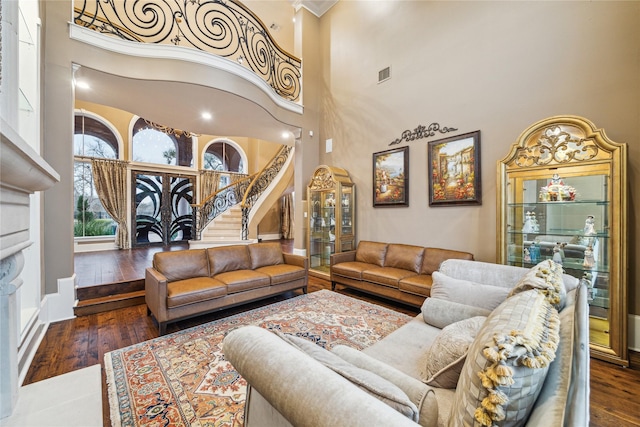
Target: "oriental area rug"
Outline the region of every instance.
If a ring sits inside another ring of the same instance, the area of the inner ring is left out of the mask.
[[[411,317],[383,307],[326,290],[321,290],[161,337],[104,354],[112,426],[162,426],[237,427],[243,425],[246,382],[225,359],[222,342],[227,332],[245,325],[255,325],[271,330],[276,330],[306,338],[328,349],[340,344],[360,349],[370,346],[409,321]]]

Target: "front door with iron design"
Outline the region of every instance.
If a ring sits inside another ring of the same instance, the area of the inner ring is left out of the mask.
[[[165,173],[160,173],[132,171],[132,179],[134,199],[132,205],[132,215],[136,230],[135,235],[134,246],[163,245],[174,243],[185,242],[191,239],[193,221],[191,203],[193,203],[194,187],[194,178]]]

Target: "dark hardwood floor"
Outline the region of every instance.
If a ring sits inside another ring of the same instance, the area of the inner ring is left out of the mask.
[[[25,385],[96,364],[103,365],[104,353],[157,337],[157,327],[151,317],[147,316],[145,304],[84,316],[51,324],[39,347],[24,381]],[[591,359],[591,391],[590,396],[591,418],[590,427],[613,427],[640,426],[640,358],[637,353],[632,353],[631,368],[625,368],[595,359]],[[298,295],[300,291],[246,305],[175,323],[168,325],[168,334],[200,324]],[[417,309],[370,296],[353,290],[339,289],[340,293],[385,306],[409,315],[419,314]],[[309,276],[309,292],[330,288],[330,281]],[[110,420],[105,378],[103,370],[103,419],[105,427],[111,425]],[[138,254],[128,254],[130,258],[145,259],[148,255]],[[283,242],[284,251],[291,251],[291,242]],[[112,255],[93,255],[97,261]],[[150,257],[144,261],[150,263]]]

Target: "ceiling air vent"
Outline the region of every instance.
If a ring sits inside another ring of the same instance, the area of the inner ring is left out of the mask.
[[[379,71],[378,76],[378,83],[381,83],[389,79],[390,79],[390,67],[387,67]]]

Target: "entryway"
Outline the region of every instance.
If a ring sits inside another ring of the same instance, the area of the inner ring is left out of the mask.
[[[191,205],[194,201],[194,177],[170,173],[164,173],[137,171],[132,171],[132,223],[135,233],[132,243],[133,248],[154,245],[166,246],[171,244],[188,242],[192,237],[192,229],[193,219]]]

